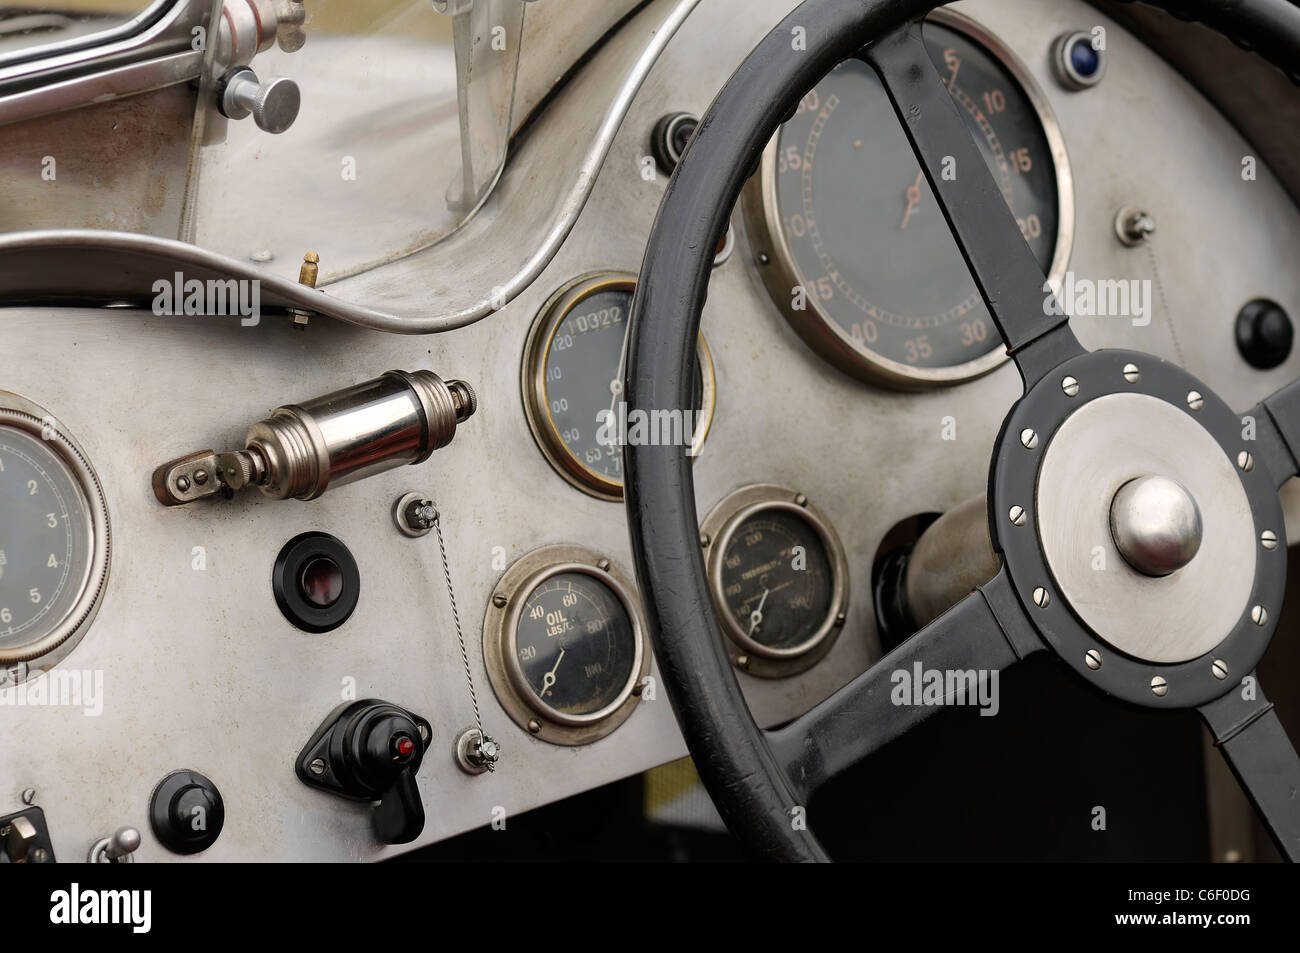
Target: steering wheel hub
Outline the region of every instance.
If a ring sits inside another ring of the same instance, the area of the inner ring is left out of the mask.
[[[1279,605],[1285,562],[1260,544],[1265,529],[1280,533],[1281,515],[1270,479],[1235,462],[1251,446],[1249,427],[1194,377],[1154,356],[1120,351],[1099,351],[1073,359],[1031,389],[1014,410],[1004,433],[1016,435],[1029,428],[1041,436],[1032,449],[1015,437],[1001,441],[994,470],[993,533],[1032,620],[1061,655],[1103,688],[1144,705],[1167,705],[1175,693],[1222,691],[1211,666],[1216,659],[1242,674],[1250,670],[1267,643],[1269,606]],[[1004,517],[1015,505],[1032,514],[1033,523],[1019,526]],[[1160,696],[1150,690],[1157,664],[1168,689]],[[1079,383],[1075,393],[1065,393],[1059,382],[1067,374]],[[1264,627],[1251,618],[1256,605],[1266,607]],[[1140,376],[1123,373],[1140,366]]]

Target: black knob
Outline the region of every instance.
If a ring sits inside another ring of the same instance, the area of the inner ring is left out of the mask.
[[[224,825],[224,804],[220,792],[208,778],[194,771],[182,770],[168,775],[156,788],[151,798],[150,815],[152,829],[162,844],[173,852],[186,855],[201,852],[215,843]]]
[[[1247,303],[1239,312],[1236,322],[1236,339],[1239,350],[1244,359],[1254,367],[1260,369],[1271,369],[1281,364],[1289,356],[1294,336],[1293,326],[1285,310],[1275,302],[1265,298],[1257,298]]]
[[[425,823],[425,814],[415,778],[432,732],[428,722],[404,708],[375,699],[367,699],[340,706],[325,720],[299,754],[296,765],[297,776],[305,783],[347,798],[379,802],[373,814],[377,838],[386,843],[408,843],[420,835]]]

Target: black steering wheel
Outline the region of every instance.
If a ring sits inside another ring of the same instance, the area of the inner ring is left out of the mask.
[[[1300,760],[1253,674],[1277,625],[1285,582],[1286,550],[1278,486],[1300,471],[1300,381],[1239,414],[1187,372],[1150,354],[1119,350],[1085,351],[1060,312],[1053,314],[1041,271],[921,41],[921,22],[936,0],[806,0],[755,48],[715,99],[667,188],[648,246],[635,295],[625,386],[630,406],[650,412],[690,408],[697,336],[713,258],[737,198],[770,139],[809,89],[842,60],[859,56],[878,74],[1024,385],[995,442],[987,495],[992,542],[1003,563],[997,575],[822,703],[778,730],[761,730],[750,715],[726,651],[707,584],[688,448],[637,444],[625,448],[627,510],[636,567],[662,676],[696,766],[727,825],[753,854],[774,860],[827,860],[799,810],[822,783],[923,721],[936,707],[891,703],[891,673],[900,669],[1001,670],[1036,652],[1051,652],[1106,694],[1151,709],[1197,708],[1285,858],[1300,859]],[[1198,19],[1300,79],[1300,10],[1283,0],[1172,0],[1154,3],[1185,19]],[[1096,534],[1114,543],[1123,559],[1111,572],[1082,575],[1073,548]],[[954,179],[938,175],[947,156],[961,173]]]

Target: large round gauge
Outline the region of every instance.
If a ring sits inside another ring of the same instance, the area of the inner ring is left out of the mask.
[[[522,376],[525,409],[531,429],[549,462],[570,483],[595,497],[621,502],[623,486],[621,439],[628,416],[621,402],[626,358],[627,329],[635,283],[634,276],[611,272],[585,276],[563,287],[544,307],[533,324],[525,349]],[[680,422],[671,422],[668,439],[679,439],[696,454],[702,446],[712,420],[715,390],[711,357],[702,335],[699,342],[694,408],[684,408]]]
[[[49,667],[73,649],[92,619],[107,576],[109,561],[109,529],[107,509],[99,481],[79,447],[54,418],[38,406],[18,396],[0,391],[0,664],[10,676],[23,677]]]
[[[615,729],[637,705],[641,680],[648,674],[650,654],[645,626],[630,583],[602,556],[579,546],[550,546],[525,556],[504,573],[489,605],[484,632],[484,650],[491,683],[504,708],[519,725],[544,740],[567,745],[587,744]]]
[[[827,519],[801,494],[778,486],[759,485],[742,488],[719,503],[702,524],[711,592],[736,665],[756,676],[779,677],[803,671],[826,655],[845,622],[848,598],[848,569],[843,547]]]
[[[767,148],[759,172],[746,187],[744,204],[764,282],[792,325],[814,349],[845,370],[867,381],[912,388],[958,382],[986,373],[1005,359],[1005,348],[878,77],[864,62],[851,58],[833,69],[804,99]],[[1046,273],[1057,279],[1064,274],[1073,233],[1072,186],[1063,140],[1041,92],[1013,54],[994,37],[965,17],[940,9],[923,24],[924,41],[1025,238]]]

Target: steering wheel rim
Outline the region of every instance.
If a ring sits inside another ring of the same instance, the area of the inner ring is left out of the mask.
[[[704,116],[667,189],[649,241],[633,303],[625,385],[629,406],[647,411],[690,408],[696,340],[711,271],[712,253],[728,227],[731,209],[771,138],[808,90],[841,61],[859,55],[880,75],[976,283],[1024,379],[1025,393],[1006,416],[990,469],[990,529],[1004,566],[997,576],[789,727],[769,733],[753,722],[730,661],[707,584],[687,448],[658,445],[625,445],[625,497],[634,559],[661,674],[697,769],[728,827],[757,858],[821,862],[830,859],[799,810],[819,784],[862,755],[860,718],[872,715],[871,742],[887,743],[916,723],[888,708],[888,690],[868,677],[883,670],[910,665],[919,650],[937,654],[947,668],[1002,668],[1039,651],[1055,651],[1077,668],[1087,656],[1066,623],[1065,599],[1058,598],[1049,621],[1037,594],[1056,591],[1036,575],[1022,535],[1008,535],[996,516],[1017,465],[1018,422],[1034,409],[1059,428],[1073,408],[1046,410],[1062,391],[1049,377],[1067,361],[1109,394],[1137,358],[1148,368],[1142,389],[1165,387],[1158,399],[1197,389],[1220,430],[1231,410],[1186,373],[1149,355],[1083,350],[1069,329],[1067,316],[1044,314],[1043,274],[1018,231],[1008,240],[1014,221],[985,167],[920,42],[920,22],[938,3],[933,0],[807,0],[771,31],[738,68]],[[1204,684],[1208,662],[1170,692],[1144,695],[1134,687],[1160,668],[1147,658],[1126,659],[1107,645],[1106,692],[1148,707],[1198,707],[1285,856],[1300,857],[1300,815],[1284,793],[1300,783],[1300,762],[1263,694],[1238,700],[1232,681]],[[1300,470],[1300,386],[1294,383],[1250,410],[1261,423],[1251,467],[1238,468],[1253,514],[1283,533],[1275,488]],[[1241,4],[1223,0],[1154,3],[1185,19],[1198,19],[1267,57],[1300,83],[1300,11],[1276,0]],[[1275,609],[1265,622],[1240,621],[1264,631],[1230,659],[1234,675],[1252,672],[1276,624],[1285,574],[1285,544],[1259,559],[1261,578],[1252,589],[1252,609],[1266,601]],[[958,167],[977,169],[960,184],[935,178],[939,155],[956,154]],[[1072,407],[1102,395],[1095,388]]]

